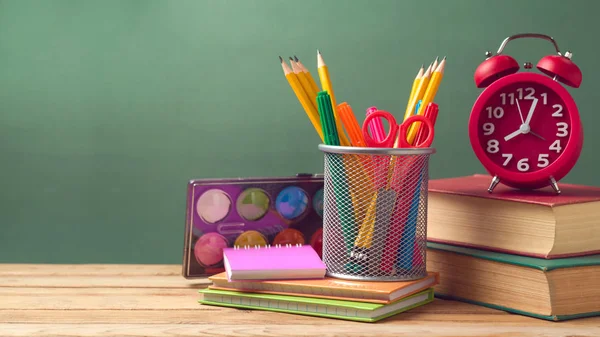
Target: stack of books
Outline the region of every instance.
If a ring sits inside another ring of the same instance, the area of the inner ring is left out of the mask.
[[[436,297],[465,301],[510,312],[556,321],[582,317],[600,315],[600,188],[560,183],[561,195],[550,188],[531,191],[524,191],[498,185],[491,194],[487,192],[491,176],[477,175],[429,181],[427,269],[440,273],[440,282],[434,287]]]
[[[366,322],[375,322],[433,301],[434,297],[433,288],[439,281],[439,273],[431,272],[425,277],[418,280],[401,282],[382,282],[346,280],[325,276],[325,266],[311,246],[295,247],[277,248],[224,249],[224,254],[226,271],[210,277],[211,285],[199,291],[202,295],[201,304],[289,313]]]

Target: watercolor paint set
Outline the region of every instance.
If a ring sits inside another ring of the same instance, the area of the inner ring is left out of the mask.
[[[198,179],[188,182],[183,269],[183,277],[188,278],[207,277],[224,271],[222,249],[226,247],[258,246],[296,244],[311,245],[321,257],[322,251],[323,199],[323,174],[298,174],[291,177],[242,178],[222,179]]]

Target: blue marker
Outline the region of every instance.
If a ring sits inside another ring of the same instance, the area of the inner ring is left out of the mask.
[[[422,103],[422,100],[419,100],[416,105],[415,107],[415,111],[414,114],[417,115],[420,107]]]
[[[418,208],[420,200],[421,186],[424,173],[422,169],[418,181],[416,185],[406,222],[405,229],[401,239],[398,258],[397,260],[400,268],[407,270],[411,269],[413,265],[413,258],[418,216]]]

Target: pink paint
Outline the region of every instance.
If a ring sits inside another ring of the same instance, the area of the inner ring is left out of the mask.
[[[198,239],[194,247],[194,254],[197,260],[201,265],[206,266],[213,266],[221,262],[223,258],[223,248],[227,248],[228,244],[227,240],[221,235],[217,233],[206,233]]]

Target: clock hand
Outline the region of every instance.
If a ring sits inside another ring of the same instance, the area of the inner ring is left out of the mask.
[[[518,110],[522,123],[525,124],[522,112],[519,104],[519,100],[517,99],[516,98],[516,102]]]
[[[504,137],[504,140],[507,141],[519,135],[520,134],[522,134],[522,130],[520,129],[517,130],[510,134]]]
[[[537,97],[536,99],[535,97],[531,106],[525,121],[524,124],[528,126],[530,122],[534,111],[538,101]]]
[[[538,134],[530,130],[529,133],[530,133],[535,136],[541,139],[541,140],[545,140],[545,138],[544,138]]]

